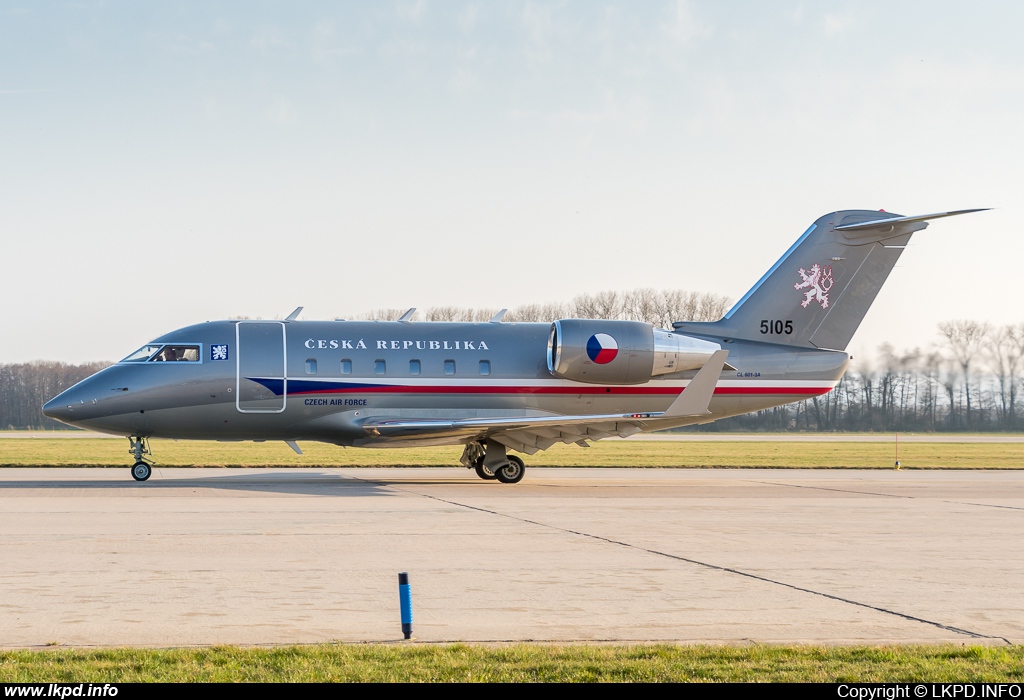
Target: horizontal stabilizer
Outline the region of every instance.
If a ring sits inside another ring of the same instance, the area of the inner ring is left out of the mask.
[[[898,216],[838,226],[833,230],[840,231],[855,231],[879,229],[890,229],[896,224],[918,222],[989,210],[982,207],[982,209],[970,209],[911,216]]]

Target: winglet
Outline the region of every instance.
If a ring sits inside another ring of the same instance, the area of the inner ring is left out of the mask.
[[[701,415],[709,413],[708,407],[728,355],[729,350],[718,350],[713,354],[687,386],[661,417],[675,417]]]
[[[398,322],[409,323],[416,311],[416,307],[410,307],[398,320],[397,318]]]
[[[285,321],[292,321],[297,319],[299,315],[302,311],[304,307],[299,306],[290,314],[286,317]]]
[[[489,320],[490,323],[501,323],[502,319],[509,309],[503,308],[491,317]]]

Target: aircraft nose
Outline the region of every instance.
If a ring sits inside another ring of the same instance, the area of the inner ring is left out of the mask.
[[[70,419],[73,414],[71,405],[66,401],[66,397],[62,394],[48,401],[42,408],[43,414],[50,418],[61,421],[66,421]]]

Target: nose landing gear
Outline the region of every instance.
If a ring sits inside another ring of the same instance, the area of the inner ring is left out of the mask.
[[[128,438],[130,443],[129,454],[134,455],[136,461],[131,470],[132,477],[137,481],[145,481],[151,476],[152,470],[151,450],[149,446],[148,438],[140,436]]]

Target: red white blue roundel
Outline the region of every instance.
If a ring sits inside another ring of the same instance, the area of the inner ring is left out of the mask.
[[[590,337],[587,343],[587,354],[592,361],[597,364],[606,364],[614,360],[618,352],[617,342],[609,335],[603,333],[599,333]]]

